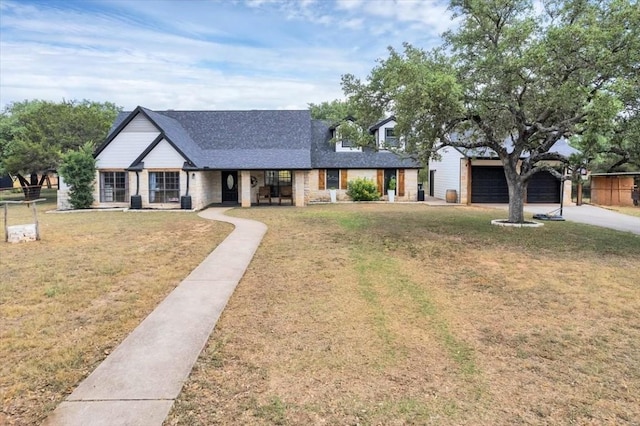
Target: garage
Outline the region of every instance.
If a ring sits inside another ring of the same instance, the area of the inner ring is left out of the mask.
[[[551,173],[545,171],[537,173],[531,178],[527,191],[527,203],[560,203],[560,183],[558,179],[554,177]]]
[[[509,199],[508,188],[503,168],[502,166],[472,166],[471,197],[471,203],[508,203]]]
[[[507,183],[502,166],[472,166],[471,199],[471,203],[508,203],[509,199]],[[527,192],[527,203],[560,203],[560,184],[558,180],[548,172],[539,172],[534,175],[529,184]]]

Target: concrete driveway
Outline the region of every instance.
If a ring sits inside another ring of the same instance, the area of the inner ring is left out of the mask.
[[[564,206],[562,215],[565,220],[603,227],[621,231],[629,232],[640,235],[640,217],[636,217],[622,214],[602,208],[590,205],[584,205],[580,206],[572,205]],[[549,213],[559,208],[559,204],[529,204],[524,207],[526,212],[534,213]],[[490,207],[508,209],[508,205],[504,204],[494,204]]]

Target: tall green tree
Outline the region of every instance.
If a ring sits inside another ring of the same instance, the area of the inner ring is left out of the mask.
[[[443,46],[427,51],[405,44],[402,52],[390,48],[388,58],[379,61],[364,82],[350,74],[342,77],[343,90],[357,108],[359,118],[368,125],[389,112],[396,116],[396,133],[404,138],[408,153],[424,160],[432,156],[438,147],[489,148],[496,152],[502,163],[509,190],[509,222],[524,222],[523,206],[527,185],[535,173],[546,170],[562,179],[549,161],[567,161],[549,150],[562,138],[576,138],[585,151],[596,152],[615,145],[611,135],[618,135],[620,141],[630,141],[631,129],[624,124],[633,105],[637,105],[640,73],[640,8],[636,0],[548,0],[534,3],[526,0],[452,0],[450,6],[460,23],[458,29],[444,34]]]
[[[90,143],[86,143],[85,145],[77,150],[69,151],[62,156],[62,162],[59,167],[58,171],[70,188],[69,195],[70,204],[76,209],[83,209],[90,208],[94,200],[93,196],[93,192],[96,170],[96,160],[93,155],[94,145]]]
[[[108,130],[121,109],[114,104],[108,102],[102,103],[87,101],[63,101],[59,103],[39,100],[10,103],[0,114],[0,172],[17,175],[27,199],[31,199],[39,197],[41,187],[48,172],[56,170],[64,153],[77,150],[87,143],[94,147],[107,136]]]

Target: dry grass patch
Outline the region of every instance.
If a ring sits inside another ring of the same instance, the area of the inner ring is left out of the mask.
[[[566,222],[549,224],[539,230],[496,228],[488,223],[499,212],[470,208],[431,208],[423,205],[350,205],[236,210],[232,214],[264,221],[270,228],[245,276],[232,297],[166,424],[391,424],[509,425],[516,424],[634,424],[640,416],[640,330],[637,313],[640,309],[640,264],[640,237]]]
[[[601,206],[601,207],[631,216],[640,217],[640,206]]]
[[[55,208],[55,200],[40,206],[41,241],[17,244],[0,243],[0,360],[0,390],[2,405],[0,424],[37,424],[82,380],[86,377],[127,334],[209,253],[232,230],[230,225],[205,220],[192,213],[141,213],[103,212],[56,214],[44,214],[44,210]],[[31,212],[22,206],[10,206],[10,224],[31,222]]]

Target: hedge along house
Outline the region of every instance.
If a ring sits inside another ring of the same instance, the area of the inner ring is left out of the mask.
[[[346,150],[331,143],[331,126],[321,121],[311,119],[309,111],[269,111],[263,110],[241,111],[154,111],[138,106],[133,112],[119,114],[106,141],[96,149],[97,170],[94,208],[122,207],[164,209],[190,208],[200,209],[212,204],[241,205],[246,208],[259,201],[259,195],[268,195],[268,201],[303,206],[313,201],[328,200],[332,179],[344,190],[348,181],[362,176],[376,179],[380,176],[395,174],[398,180],[404,179],[404,199],[416,199],[418,165],[389,152],[365,148]],[[62,184],[58,208],[65,209],[67,187]]]
[[[487,148],[477,149],[467,149],[447,146],[437,151],[441,158],[429,160],[429,195],[438,198],[444,199],[455,190],[455,200],[450,201],[464,204],[479,203],[509,203],[508,187],[502,164],[497,155],[493,150]],[[571,202],[571,181],[567,180],[563,183],[547,171],[542,171],[535,174],[529,182],[525,203],[559,203],[563,193],[563,203],[567,204]],[[563,139],[557,142],[550,150],[567,158],[571,154],[578,151],[568,145],[567,141]],[[549,161],[549,165],[558,167],[562,173],[562,163]]]

